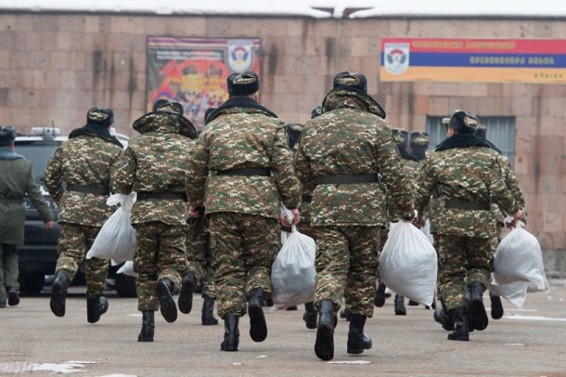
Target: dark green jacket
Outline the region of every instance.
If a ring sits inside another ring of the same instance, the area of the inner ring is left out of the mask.
[[[24,240],[25,209],[23,205],[23,198],[27,192],[31,201],[38,210],[40,216],[44,222],[53,220],[53,215],[39,188],[32,175],[32,163],[4,146],[0,150],[0,243],[18,245],[23,244]]]

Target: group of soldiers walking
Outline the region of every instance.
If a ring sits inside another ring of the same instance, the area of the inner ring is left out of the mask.
[[[212,312],[216,299],[218,316],[224,321],[225,334],[220,346],[222,351],[238,351],[240,317],[249,315],[249,337],[257,343],[266,340],[268,328],[263,308],[271,293],[270,270],[280,246],[280,227],[294,225],[317,242],[314,302],[305,304],[304,318],[307,328],[316,328],[314,352],[322,361],[334,358],[334,331],[343,302],[349,318],[347,353],[357,355],[372,347],[372,340],[364,331],[366,320],[372,317],[377,299],[379,253],[387,237],[390,221],[400,221],[420,226],[430,217],[439,261],[438,294],[443,310],[438,318],[449,332],[448,340],[468,340],[470,328],[480,330],[488,326],[482,295],[488,285],[497,224],[493,206],[517,220],[523,216],[524,201],[519,187],[510,187],[512,173],[506,160],[482,134],[483,126],[474,114],[458,110],[445,122],[447,138],[431,153],[424,154],[429,143],[425,133],[411,133],[411,148],[400,148],[408,133],[390,128],[384,108],[367,93],[367,78],[361,73],[341,72],[334,77],[331,89],[303,127],[286,127],[277,115],[257,102],[260,80],[254,72],[233,73],[227,80],[229,99],[219,107],[208,111],[201,135],[183,115],[183,107],[174,101],[158,100],[151,111],[134,122],[133,128],[142,135],[131,139],[126,151],[108,131],[113,121],[112,109],[94,108],[87,113],[87,125],[72,132],[49,163],[44,175],[45,185],[61,209],[59,221],[62,225],[57,266],[50,304],[53,314],[64,317],[66,291],[100,228],[113,210],[104,204],[109,193],[137,194],[131,221],[137,233],[134,269],[137,274],[138,311],[142,312],[142,327],[137,341],[153,342],[155,326],[154,312],[159,310],[167,322],[175,322],[178,310],[189,314],[195,289],[203,283],[203,324],[217,324]],[[93,324],[108,310],[108,301],[102,296],[109,261],[93,258],[86,261],[87,297],[87,320]],[[280,217],[280,203],[291,209],[293,219]]]

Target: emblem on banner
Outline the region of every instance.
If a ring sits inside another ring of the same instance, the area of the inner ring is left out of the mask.
[[[243,40],[237,40],[233,41],[228,41],[228,64],[230,68],[234,71],[238,73],[242,73],[248,70],[252,65],[252,45],[251,41]]]
[[[384,48],[384,65],[386,69],[390,74],[397,75],[403,74],[409,66],[409,57],[410,47],[409,43],[385,43]]]

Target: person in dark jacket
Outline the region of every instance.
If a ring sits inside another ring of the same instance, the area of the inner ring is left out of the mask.
[[[23,244],[24,240],[25,210],[23,206],[23,198],[27,194],[33,204],[37,209],[46,229],[51,229],[54,223],[53,215],[38,186],[32,174],[32,163],[15,152],[16,129],[11,126],[0,126],[0,308],[6,308],[6,298],[10,306],[18,305],[20,301],[18,277],[19,273],[18,264],[17,246]]]

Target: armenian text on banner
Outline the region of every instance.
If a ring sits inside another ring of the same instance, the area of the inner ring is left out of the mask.
[[[441,81],[515,83],[560,84],[566,82],[566,40],[529,40],[507,39],[435,39],[413,38],[382,38],[381,50],[380,81]]]
[[[151,111],[156,100],[164,98],[177,101],[184,106],[184,116],[190,120],[199,130],[203,128],[205,111],[211,107],[218,107],[228,99],[226,80],[231,73],[251,70],[259,73],[260,39],[185,38],[179,37],[147,37],[147,94],[146,103],[147,111]]]

